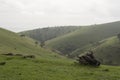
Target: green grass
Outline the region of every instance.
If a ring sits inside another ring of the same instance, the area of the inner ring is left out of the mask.
[[[49,48],[55,49],[59,51],[64,54],[69,54],[73,52],[78,49],[81,49],[89,44],[93,44],[94,43],[110,37],[117,35],[120,31],[120,22],[115,22],[111,23],[97,25],[94,25],[83,27],[73,32],[57,38],[50,40],[46,43],[46,46],[51,47]]]
[[[94,44],[90,44],[81,49],[77,49],[77,50],[70,54],[71,55],[75,57],[77,55],[85,53],[85,52],[90,50],[94,51],[94,53],[95,57],[99,60],[104,64],[111,65],[120,65],[120,57],[119,59],[120,53],[119,55],[120,51],[120,41],[117,36],[113,36],[115,37],[111,37],[98,42]]]
[[[68,59],[64,57],[50,51],[46,49],[40,48],[40,47],[35,45],[35,41],[29,38],[25,37],[21,37],[18,35],[14,33],[0,28],[0,63],[2,62],[6,62],[6,64],[4,65],[0,65],[0,80],[119,80],[120,78],[120,67],[110,66],[106,66],[102,65],[99,67],[86,66],[75,64],[74,65],[74,60]],[[23,55],[28,54],[32,54],[36,56],[36,58],[30,59],[25,59],[20,56],[6,56],[1,54],[5,54],[8,53],[11,52],[15,54],[19,54],[18,53]]]
[[[38,45],[35,44],[35,40],[31,39],[27,37],[21,37],[18,35],[14,33],[4,29],[0,28],[0,54],[14,53],[15,54],[32,54],[37,56],[38,55],[43,58],[45,57],[49,57],[54,58],[52,57],[57,56],[62,57],[60,56],[59,55],[54,53],[47,49],[46,50],[42,48]]]
[[[78,29],[80,27],[78,26],[73,27],[75,26],[59,26],[57,27],[51,27],[38,29],[32,30],[21,32],[19,33],[22,34],[26,35],[40,42],[42,41],[46,41],[52,39],[66,34],[74,31]]]
[[[0,55],[0,63],[1,61],[5,61],[7,62],[5,66],[0,65],[0,80],[62,80],[60,79],[65,80],[119,80],[120,78],[120,67],[108,66],[103,66],[103,65],[99,67],[85,66],[74,64],[72,63],[74,62],[66,59],[53,59],[55,60],[49,59],[50,60],[38,58],[34,59],[24,59],[20,57],[7,57]]]
[[[106,39],[103,43],[99,45],[94,47],[94,49],[93,49],[96,54],[95,53],[96,57],[97,57],[102,60],[102,61],[104,64],[108,64],[119,65],[120,63],[120,56],[119,58],[120,54],[119,55],[120,51],[120,40],[116,37],[111,37],[113,38]]]

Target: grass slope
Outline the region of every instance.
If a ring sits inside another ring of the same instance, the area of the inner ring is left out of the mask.
[[[114,36],[115,37],[111,37],[107,39],[97,42],[98,43],[88,45],[81,49],[78,49],[71,53],[70,55],[75,57],[75,55],[77,55],[85,53],[85,52],[90,50],[94,51],[95,54],[94,54],[98,60],[100,60],[103,64],[112,65],[120,65],[120,57],[119,59],[120,55],[120,41],[118,37]]]
[[[48,59],[50,60],[45,59],[43,60],[39,58],[33,59],[23,59],[19,57],[9,57],[1,56],[0,54],[0,61],[4,61],[8,62],[4,66],[0,65],[0,80],[62,80],[60,79],[65,80],[119,80],[120,78],[120,67],[108,66],[101,66],[97,68],[88,66],[76,65],[72,64],[74,63],[63,59],[53,59],[55,60]]]
[[[14,33],[4,29],[0,28],[0,54],[12,53],[19,54],[29,54],[38,55],[42,57],[50,57],[51,55],[51,58],[55,56],[55,55],[58,56],[58,55],[48,50],[45,50],[36,45],[34,40],[27,37],[21,37],[18,35]]]
[[[42,42],[40,41],[45,41],[58,37],[66,34],[72,32],[80,27],[76,26],[74,27],[72,26],[62,26],[60,27],[52,27],[48,28],[50,27],[46,28],[38,29],[27,31],[22,32],[19,34],[24,34],[36,40]]]
[[[73,64],[73,60],[70,60],[60,56],[47,50],[42,49],[38,46],[36,47],[35,43],[34,45],[34,40],[32,40],[26,37],[21,37],[18,35],[14,33],[0,28],[0,64],[2,62],[6,62],[6,64],[4,65],[0,65],[0,80],[62,80],[60,79],[65,80],[119,80],[120,78],[120,67],[108,66],[101,66],[97,68],[95,67],[86,66],[78,65]],[[18,53],[25,54],[33,54],[37,56],[36,58],[31,59],[27,59],[23,58],[20,56],[9,56],[1,55],[1,54],[5,53],[9,53],[8,52]]]
[[[111,37],[117,35],[120,31],[120,22],[115,22],[111,23],[97,25],[94,25],[86,27],[83,27],[73,32],[63,36],[50,40],[47,42],[47,46],[53,49],[55,49],[59,51],[64,54],[69,54],[78,49],[78,48],[81,49],[88,45],[89,44],[97,43],[97,42],[109,37]]]
[[[98,45],[95,47],[93,48],[95,49],[93,49],[96,54],[95,53],[96,57],[98,57],[98,59],[99,59],[105,64],[119,65],[120,65],[120,40],[116,37],[111,37],[113,38],[106,39],[102,44]]]

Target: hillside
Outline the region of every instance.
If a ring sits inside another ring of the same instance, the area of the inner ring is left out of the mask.
[[[96,43],[88,45],[81,49],[79,49],[79,48],[70,54],[71,56],[75,57],[77,55],[85,53],[87,51],[92,50],[93,51],[96,58],[104,64],[111,65],[120,65],[120,57],[119,59],[120,55],[119,52],[120,54],[120,41],[118,37],[114,36],[115,37],[111,37],[107,39],[105,39]]]
[[[48,59],[50,60],[45,59],[43,60],[39,58],[40,59],[23,59],[19,57],[5,57],[0,55],[0,63],[1,61],[5,61],[7,62],[6,65],[0,65],[0,79],[3,80],[62,80],[60,79],[65,80],[119,80],[120,78],[120,67],[108,66],[101,66],[97,68],[96,67],[84,66],[78,65],[74,65],[73,62],[69,62],[66,60],[60,59],[62,60],[54,59],[55,60]]]
[[[112,65],[120,65],[120,40],[116,37],[111,37],[113,38],[109,38],[105,40],[105,41],[98,45],[93,48],[93,50],[96,54],[94,55],[103,62],[101,63]]]
[[[97,43],[97,42],[110,37],[117,35],[120,31],[120,22],[112,22],[114,23],[109,23],[97,25],[94,25],[83,27],[75,31],[60,37],[53,39],[48,41],[46,45],[47,46],[53,49],[55,49],[59,51],[63,54],[70,54],[78,49],[82,49],[88,45],[95,43]]]
[[[66,34],[72,32],[80,27],[78,26],[73,27],[75,26],[63,26],[59,27],[53,27],[49,28],[51,27],[38,29],[28,31],[20,32],[20,34],[23,34],[32,38],[36,40],[42,42],[40,41],[45,41],[58,37]]]
[[[51,58],[55,56],[56,54],[57,56],[57,54],[50,52],[52,51],[42,49],[39,45],[36,45],[34,40],[27,37],[22,37],[17,34],[7,30],[0,28],[0,54],[14,53],[17,54],[28,54],[39,55],[44,58],[45,57],[50,57],[51,55]],[[47,55],[49,56],[46,56]]]
[[[32,39],[25,37],[21,37],[18,35],[14,33],[7,30],[3,29],[0,28],[0,80],[62,80],[87,80],[116,80],[120,79],[120,67],[108,66],[101,65],[100,67],[84,66],[82,65],[74,64],[74,61],[61,56],[52,52],[48,50],[43,49],[36,45]],[[1,55],[4,54],[11,52],[10,53],[18,54],[18,53],[23,55],[28,54],[32,54],[36,56],[35,58],[24,58],[21,56],[11,56]],[[6,64],[3,64],[4,63]]]

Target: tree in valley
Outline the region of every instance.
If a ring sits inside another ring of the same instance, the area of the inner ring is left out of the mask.
[[[45,41],[41,41],[40,46],[43,48],[45,45]]]
[[[120,41],[120,33],[118,33],[117,36],[119,39]]]

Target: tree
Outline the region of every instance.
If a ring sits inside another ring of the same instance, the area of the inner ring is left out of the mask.
[[[36,46],[39,44],[37,43],[39,42],[35,41]]]
[[[120,41],[120,33],[118,33],[117,36],[119,39]]]
[[[25,37],[25,35],[23,34],[19,35],[22,37]]]
[[[41,42],[40,46],[43,47],[45,46],[45,41],[41,41]]]

